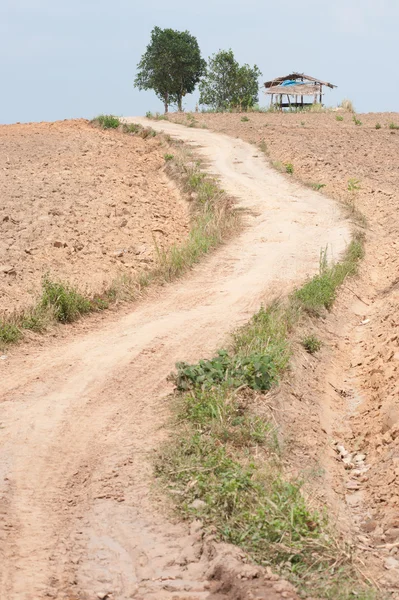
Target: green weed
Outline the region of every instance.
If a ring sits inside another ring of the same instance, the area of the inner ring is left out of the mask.
[[[376,129],[378,130],[382,128],[381,124],[380,123],[376,123],[375,128]]]
[[[399,129],[399,125],[398,125],[393,122],[392,121],[389,125],[389,129],[393,130],[397,130]]]
[[[316,191],[320,191],[322,188],[326,187],[326,184],[318,183],[314,183],[310,182],[306,184],[307,186]]]
[[[355,114],[352,119],[355,125],[357,126],[361,126],[362,124],[362,123],[356,116]]]
[[[294,167],[292,163],[286,163],[285,165],[285,169],[286,173],[291,174],[291,176],[294,172]]]
[[[173,154],[168,153],[167,152],[164,156],[165,161],[167,162],[173,160],[174,156]]]
[[[250,119],[246,116],[245,115],[241,117],[241,122],[248,122]]]
[[[344,118],[342,115],[336,115],[336,121],[341,122],[345,119]]]
[[[306,336],[300,341],[305,349],[308,353],[313,354],[317,352],[321,349],[322,343],[314,334],[311,334]]]
[[[348,180],[348,184],[347,188],[349,192],[354,192],[360,190],[360,182],[359,180],[355,178],[352,178]]]

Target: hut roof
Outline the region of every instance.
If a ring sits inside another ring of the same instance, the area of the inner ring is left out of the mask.
[[[277,94],[289,95],[310,96],[323,94],[322,89],[320,84],[310,83],[299,83],[296,85],[291,85],[287,86],[279,85],[275,85],[266,89],[265,93],[270,95]]]
[[[303,73],[294,72],[286,76],[278,77],[271,81],[265,82],[265,87],[270,88],[278,86],[285,81],[292,80],[301,80],[307,83],[313,82],[314,84],[323,85],[333,88],[338,87],[332,84],[310,76],[306,75]],[[297,91],[293,93],[298,93]]]

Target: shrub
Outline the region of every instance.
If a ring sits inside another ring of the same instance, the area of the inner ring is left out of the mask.
[[[113,115],[100,115],[95,118],[92,122],[96,123],[103,129],[114,129],[118,128],[121,124],[121,122],[119,118]]]
[[[399,129],[399,125],[396,124],[392,122],[389,125],[389,129],[393,130],[397,130]]]
[[[336,115],[336,119],[338,122],[342,122],[344,119],[345,118],[341,115]]]
[[[165,161],[167,162],[173,160],[174,156],[175,155],[166,153],[164,156]]]
[[[380,123],[376,123],[375,128],[376,129],[378,130],[382,128],[380,127],[382,127]]]
[[[356,126],[361,126],[362,124],[362,123],[356,116],[355,114],[353,117],[353,120]]]
[[[314,335],[312,334],[307,336],[306,336],[302,339],[301,343],[308,353],[313,354],[318,351],[319,351],[322,345],[321,341]]]
[[[244,117],[241,117],[241,122],[248,122],[249,120],[250,119],[246,116],[242,116]]]

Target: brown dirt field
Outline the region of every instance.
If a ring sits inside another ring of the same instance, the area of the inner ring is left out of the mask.
[[[293,178],[305,183],[325,183],[322,193],[354,206],[366,217],[366,254],[358,277],[344,285],[333,312],[317,324],[308,324],[325,343],[319,357],[311,357],[298,347],[290,380],[282,386],[275,400],[282,408],[279,421],[284,424],[286,439],[292,449],[288,469],[301,470],[322,465],[326,472],[320,479],[316,496],[321,503],[328,503],[336,509],[342,529],[360,553],[368,576],[382,588],[399,597],[399,286],[399,222],[397,216],[399,204],[399,131],[389,128],[390,123],[399,124],[399,113],[357,115],[363,125],[355,126],[351,114],[330,112],[318,114],[248,114],[249,121],[242,123],[240,114],[195,114],[198,125],[258,144],[264,139],[270,161],[283,164],[292,163],[294,170]],[[340,442],[355,459],[357,452],[366,456],[360,468],[345,468],[334,448],[333,440]],[[359,189],[353,192],[348,190],[349,179],[359,180]],[[184,115],[172,115],[170,119],[184,121]],[[343,122],[336,121],[336,114],[343,114]],[[377,122],[381,124],[381,129],[374,129]]]
[[[183,240],[188,233],[189,219],[187,207],[174,185],[164,172],[164,150],[157,139],[142,138],[93,128],[83,120],[49,123],[0,126],[0,185],[2,192],[0,207],[0,308],[4,311],[18,309],[32,302],[38,291],[43,274],[48,272],[55,277],[75,284],[89,293],[102,291],[118,273],[133,274],[148,267],[154,260],[154,237],[161,248]]]

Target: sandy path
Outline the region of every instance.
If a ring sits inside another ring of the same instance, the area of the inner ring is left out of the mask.
[[[206,561],[195,548],[195,534],[190,536],[185,526],[170,524],[152,496],[150,454],[164,436],[162,428],[168,413],[166,395],[170,389],[165,379],[179,359],[193,360],[213,352],[231,330],[250,316],[262,303],[317,271],[320,249],[330,243],[336,257],[349,240],[349,231],[333,201],[298,186],[271,170],[252,145],[217,134],[162,122],[150,124],[203,147],[199,150],[209,161],[211,171],[219,175],[224,188],[238,198],[240,205],[251,210],[244,232],[197,267],[186,279],[162,289],[158,296],[133,308],[130,314],[106,322],[99,329],[47,348],[33,350],[28,357],[17,354],[0,363],[1,396],[0,411],[0,598],[6,600],[39,600],[43,598],[157,598],[207,598]]]

